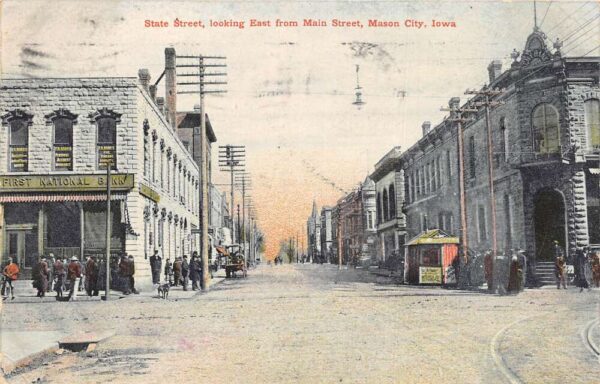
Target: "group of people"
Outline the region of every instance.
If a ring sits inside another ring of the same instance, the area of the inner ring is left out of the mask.
[[[575,280],[575,285],[580,288],[580,292],[586,289],[591,290],[591,286],[600,287],[600,256],[598,252],[594,252],[588,248],[577,248],[575,254],[574,266]],[[561,268],[564,276],[564,270],[557,260],[557,267],[556,265],[557,272]],[[558,287],[560,289],[560,281],[565,279],[560,277]],[[561,260],[560,264],[565,264]]]
[[[176,257],[172,262],[170,258],[165,259],[164,270],[165,284],[169,284],[169,286],[182,286],[184,291],[188,291],[189,282],[191,279],[191,286],[192,290],[196,290],[200,289],[200,283],[202,276],[202,264],[201,259],[197,252],[193,252],[191,259],[188,261],[187,255]],[[153,284],[157,286],[161,284],[160,277],[163,266],[163,262],[158,250],[155,250],[149,260],[151,271]]]
[[[85,289],[88,296],[98,296],[99,290],[105,288],[106,270],[104,261],[98,263],[96,256],[87,256],[85,263],[81,263],[77,255],[70,258],[56,257],[51,252],[48,256],[42,255],[32,269],[32,285],[37,291],[37,297],[43,298],[48,293],[55,290],[57,299],[64,297],[64,292],[68,291],[67,301],[75,300],[78,292]],[[112,283],[111,288],[121,290],[124,294],[139,293],[135,287],[135,266],[133,256],[122,253],[119,258],[112,261],[110,270]],[[13,257],[9,257],[7,263],[3,269],[2,295],[7,297],[10,295],[14,300],[14,288],[13,284],[18,278],[21,271]]]
[[[484,275],[488,290],[494,292],[501,294],[509,293],[510,294],[517,294],[524,289],[526,280],[527,262],[527,257],[524,250],[520,250],[516,251],[511,249],[503,254],[494,255],[491,249],[485,252],[483,261]]]
[[[47,292],[55,291],[57,297],[63,297],[63,293],[68,286],[69,291],[68,296],[68,300],[74,300],[77,292],[80,290],[79,285],[80,279],[82,275],[82,267],[80,261],[76,256],[72,256],[70,260],[61,257],[55,258],[51,252],[48,257],[41,255],[39,260],[32,270],[33,287],[37,289],[37,297],[44,298]]]

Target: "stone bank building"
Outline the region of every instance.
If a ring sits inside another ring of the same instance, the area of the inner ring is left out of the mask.
[[[112,224],[111,253],[127,252],[135,257],[137,277],[149,276],[148,258],[156,248],[166,259],[188,254],[196,247],[193,230],[199,227],[199,169],[192,156],[176,132],[175,119],[169,121],[162,98],[157,98],[148,85],[149,75],[142,69],[139,77],[9,79],[0,83],[0,252],[3,259],[13,255],[26,275],[40,254],[83,258],[89,255],[105,255],[106,167],[112,166],[111,220]]]
[[[543,32],[536,28],[528,38],[522,52],[513,51],[511,66],[504,71],[500,62],[494,61],[488,67],[490,88],[506,90],[491,100],[503,102],[490,110],[490,124],[493,142],[492,153],[493,182],[495,194],[496,228],[498,249],[523,248],[538,261],[552,260],[552,242],[556,240],[571,256],[576,248],[600,243],[600,91],[599,87],[600,57],[567,57],[562,54],[560,42],[556,42],[551,50]],[[423,137],[402,155],[405,185],[403,210],[407,218],[407,234],[410,239],[426,229],[438,228],[455,235],[460,235],[459,176],[456,123],[448,119],[432,128],[428,122],[423,124]],[[492,231],[488,163],[488,150],[485,112],[481,109],[463,128],[464,148],[464,170],[469,248],[484,250],[492,247]],[[451,107],[460,107],[460,101],[456,98],[449,101]],[[471,101],[483,101],[480,95]]]

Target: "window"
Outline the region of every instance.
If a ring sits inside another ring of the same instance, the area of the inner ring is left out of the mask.
[[[537,106],[532,113],[532,129],[534,152],[541,154],[551,154],[560,152],[560,144],[559,125],[558,112],[551,104],[545,103]]]
[[[503,198],[504,211],[505,223],[505,248],[508,249],[512,248],[512,242],[511,221],[510,200],[510,196],[506,193]]]
[[[144,141],[144,176],[148,177],[150,165],[150,156],[149,131],[150,127],[147,119],[145,119],[143,123]]]
[[[384,189],[382,197],[383,201],[382,205],[383,213],[383,222],[387,222],[389,219],[389,206],[388,193],[386,189]]]
[[[62,117],[54,120],[54,170],[64,170],[69,171],[73,169],[72,155],[73,143],[73,120]]]
[[[396,204],[395,189],[393,184],[390,184],[389,189],[389,218],[391,219],[395,219],[396,217]]]
[[[9,172],[24,172],[28,171],[28,135],[33,116],[28,114],[21,110],[15,110],[3,116],[3,122],[9,126],[9,157],[10,155],[9,168]]]
[[[382,222],[381,197],[381,193],[378,192],[377,194],[376,203],[376,207],[377,223],[381,223]]]
[[[600,149],[600,101],[597,99],[589,99],[584,102],[585,115],[587,139],[587,145],[588,149]]]
[[[121,115],[111,110],[104,108],[90,115],[92,121],[97,125],[97,153],[98,169],[106,169],[108,164],[111,164],[111,169],[116,169],[116,144],[117,138],[116,125],[120,120]]]
[[[469,172],[470,178],[475,178],[476,173],[476,169],[475,148],[475,140],[473,135],[469,139]]]
[[[159,173],[160,183],[161,188],[164,188],[164,159],[166,154],[165,153],[165,143],[163,139],[161,139],[160,144],[160,169]]]
[[[478,229],[479,241],[482,242],[487,240],[486,221],[485,213],[485,209],[483,206],[479,206],[478,209]]]
[[[507,163],[509,156],[509,147],[508,130],[505,123],[505,119],[506,118],[502,117],[499,122],[499,126],[501,135],[500,138],[501,138],[501,142],[502,160]]]
[[[450,151],[447,151],[446,154],[446,158],[447,172],[446,172],[448,179],[452,176],[452,171],[451,156]]]

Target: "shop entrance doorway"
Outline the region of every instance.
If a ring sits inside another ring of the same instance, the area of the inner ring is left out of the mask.
[[[6,255],[13,257],[15,262],[18,264],[21,271],[19,278],[22,279],[31,279],[31,270],[36,263],[39,255],[38,248],[38,236],[37,229],[32,228],[24,229],[13,229],[7,228],[6,235]]]

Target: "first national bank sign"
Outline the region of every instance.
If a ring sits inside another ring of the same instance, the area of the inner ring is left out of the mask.
[[[106,190],[107,184],[107,175],[72,175],[49,175],[45,176],[35,175],[10,175],[0,176],[0,193],[13,192],[85,192],[89,191],[94,192]],[[129,190],[133,188],[134,184],[134,174],[113,174],[111,177],[111,190],[120,191]]]

